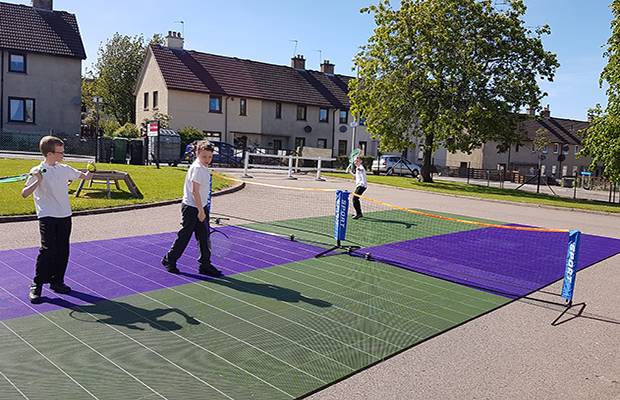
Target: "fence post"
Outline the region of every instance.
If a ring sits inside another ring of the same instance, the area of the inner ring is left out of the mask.
[[[574,189],[573,197],[574,201],[576,199],[577,185],[577,179],[578,177],[577,172],[574,177],[573,185]]]
[[[468,162],[467,171],[467,184],[471,183],[470,182],[470,176],[471,162]]]
[[[288,163],[288,174],[287,179],[292,180],[296,180],[297,178],[293,176],[293,157],[291,153],[288,157],[289,158]]]
[[[485,171],[487,172],[487,187],[490,187],[490,170]]]
[[[244,166],[244,172],[242,176],[244,178],[252,178],[252,176],[248,175],[249,157],[250,153],[248,152],[245,153]]]
[[[322,162],[321,157],[319,157],[317,163],[317,174],[315,180],[318,181],[323,181],[326,180],[321,177],[321,168]]]

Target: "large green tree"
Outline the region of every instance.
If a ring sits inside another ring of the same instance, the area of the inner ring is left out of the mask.
[[[592,156],[591,168],[595,168],[600,165],[604,167],[604,175],[614,182],[620,181],[620,0],[614,0],[611,4],[613,18],[611,26],[612,32],[604,55],[608,59],[608,63],[601,73],[599,84],[602,86],[606,82],[609,86],[607,90],[608,103],[605,112],[599,104],[588,113],[592,122],[585,132],[584,147],[581,154]]]
[[[359,71],[358,78],[352,82],[350,93],[353,114],[364,117],[366,125],[372,136],[379,139],[383,151],[401,150],[412,145],[414,137],[424,137],[424,161],[422,176],[424,181],[431,181],[431,155],[438,145],[443,145],[450,151],[470,151],[488,141],[497,141],[501,149],[519,140],[516,128],[520,116],[519,111],[526,106],[538,107],[543,94],[538,87],[537,78],[552,80],[558,64],[556,56],[544,49],[540,36],[550,33],[549,27],[545,26],[532,30],[526,26],[522,18],[526,8],[522,0],[507,0],[498,7],[490,0],[400,0],[400,9],[393,8],[388,0],[382,0],[377,4],[361,10],[374,15],[376,27],[368,42],[354,58]]]
[[[96,89],[97,93],[103,98],[106,111],[118,121],[121,126],[129,122],[135,122],[135,104],[134,89],[143,63],[145,59],[147,44],[142,36],[129,36],[115,33],[108,41],[99,48],[98,57],[95,65]],[[154,35],[149,43],[163,43],[161,35]]]

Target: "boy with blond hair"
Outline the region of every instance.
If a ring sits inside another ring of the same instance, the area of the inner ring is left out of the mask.
[[[72,213],[68,196],[68,182],[81,178],[87,180],[91,178],[91,172],[84,173],[70,166],[61,163],[64,156],[64,142],[59,138],[52,136],[45,136],[40,141],[39,148],[45,160],[32,169],[21,193],[24,198],[32,194],[39,223],[39,228],[41,239],[41,245],[36,262],[35,275],[29,291],[29,298],[32,304],[40,304],[43,284],[49,283],[52,291],[64,294],[69,293],[72,289],[64,281],[69,257],[72,222],[71,217]]]
[[[182,227],[177,234],[177,237],[168,253],[162,258],[162,263],[170,273],[179,273],[176,263],[186,248],[193,233],[199,243],[200,255],[198,260],[199,266],[198,273],[217,278],[223,274],[211,264],[211,253],[208,245],[209,229],[209,206],[211,193],[211,173],[208,167],[212,160],[214,149],[208,140],[198,142],[196,149],[196,159],[191,165],[185,178],[184,193],[181,208],[182,219],[181,223]]]

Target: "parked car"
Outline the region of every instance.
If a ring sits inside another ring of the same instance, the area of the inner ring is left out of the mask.
[[[374,174],[385,173],[389,175],[395,174],[398,175],[411,175],[416,178],[421,172],[421,168],[419,165],[404,159],[399,163],[402,158],[398,156],[384,155],[373,161],[372,166],[372,171]]]

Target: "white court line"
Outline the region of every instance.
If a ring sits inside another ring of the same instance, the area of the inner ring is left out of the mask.
[[[370,355],[376,358],[380,358],[379,356],[373,355],[355,347],[309,327],[263,308],[214,289],[207,286],[201,285],[200,287],[217,293],[252,306],[262,310],[293,323],[314,331],[321,335],[337,341],[360,352]],[[392,330],[396,330],[420,340],[422,337],[400,330],[391,326],[356,313],[338,306],[332,305],[335,308],[362,319],[366,319]],[[384,342],[398,348],[403,347],[356,329],[311,311],[287,302],[287,305],[312,313],[322,318],[327,318],[348,328],[359,332],[370,337]],[[157,269],[159,271],[163,271],[163,268],[153,266],[129,255],[116,251],[117,253],[129,258],[133,259],[151,268]],[[119,243],[129,249],[141,251],[153,257],[153,254],[144,250],[136,249],[124,244]],[[248,275],[243,275],[267,284],[274,284],[268,281]],[[189,283],[196,283],[195,281],[185,277],[181,277]],[[236,273],[238,272],[230,269],[231,268],[222,267],[222,268]],[[161,248],[165,248],[163,246],[155,245]],[[170,288],[172,291],[177,289]],[[256,269],[260,271],[265,269]],[[271,273],[277,276],[279,274]],[[180,265],[185,266],[182,262]],[[234,260],[228,260],[234,262]]]
[[[158,285],[163,288],[173,291],[181,295],[224,313],[272,334],[282,338],[322,357],[339,364],[348,369],[354,371],[351,367],[336,360],[326,356],[304,345],[300,344],[289,338],[253,322],[245,319],[195,297],[184,293],[172,287],[167,286],[157,282],[149,278],[126,269],[95,256],[90,255],[82,250],[78,249],[89,256],[95,257],[116,268],[130,273],[139,277],[150,281]],[[353,347],[347,344],[297,322],[281,316],[269,310],[210,288],[202,285],[200,287],[214,291],[217,293],[254,307],[266,312],[313,331],[351,347]],[[236,340],[246,344],[274,358],[279,360],[278,358],[265,351],[250,344],[216,327],[203,322],[206,325]],[[140,260],[114,250],[116,253],[132,259],[153,269],[154,267]],[[197,282],[181,275],[175,275],[176,277],[189,283],[195,283]],[[129,289],[146,297],[170,307],[170,306],[156,299],[127,287]],[[366,352],[360,349],[354,348],[356,350],[378,359],[379,357]],[[307,372],[301,371],[305,374],[310,376],[322,382],[322,380],[313,376]],[[155,268],[158,272],[165,273],[163,267],[159,268]],[[91,270],[85,267],[85,269],[96,274],[101,275]],[[101,249],[110,250],[98,245]],[[116,282],[118,284],[125,287],[123,284]],[[102,277],[111,280],[104,276]],[[281,360],[284,363],[289,364]]]
[[[30,399],[13,383],[2,371],[0,371],[0,375],[12,385],[15,390],[19,392],[22,397],[28,400]]]
[[[179,365],[165,357],[161,354],[129,336],[111,325],[105,324],[107,326],[121,334],[147,350],[153,353],[199,381],[210,387],[226,397],[232,400],[232,398],[223,392]],[[290,394],[280,389],[266,381],[220,356],[204,347],[172,331],[168,332],[193,345],[213,355],[234,367],[257,379],[292,398],[295,397]],[[113,280],[72,261],[72,264],[75,264],[88,271],[96,274],[119,285],[131,290],[137,294],[140,294],[167,307],[171,306],[158,300],[123,285],[118,282]],[[146,317],[134,312],[119,304],[119,306],[134,314],[139,316],[143,319],[161,326],[160,324]],[[90,290],[100,296],[102,296],[102,294],[74,280],[69,278],[69,280],[88,290]],[[214,327],[203,321],[196,319],[196,320],[221,332],[228,335],[228,334]],[[27,257],[29,257],[16,250],[13,250]],[[323,383],[323,381],[315,378]],[[277,359],[275,356],[270,356]],[[9,268],[13,269],[10,265]],[[85,252],[79,249],[79,251]]]
[[[74,378],[55,363],[25,339],[7,325],[4,321],[0,321],[1,324],[18,338],[31,348],[56,368],[78,386],[87,393],[93,398],[99,400],[96,396],[82,385]],[[31,307],[16,296],[9,292],[4,287],[0,287],[0,288],[10,295],[14,297],[19,301],[21,301],[26,305],[32,309],[38,314],[42,316],[47,320],[62,330],[65,330],[54,322],[50,320],[41,313],[40,313],[35,309]],[[81,341],[76,338],[69,333],[70,336],[79,341]]]

